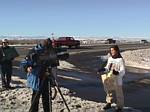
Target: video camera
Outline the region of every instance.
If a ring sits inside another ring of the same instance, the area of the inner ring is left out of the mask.
[[[46,48],[40,44],[39,44],[35,46],[29,53],[21,63],[21,68],[27,69],[25,68],[29,66],[35,67],[33,66],[40,66],[51,67],[55,67],[59,66],[59,60],[67,60],[69,57],[69,52],[68,54],[67,49],[63,48],[57,48],[49,47],[51,48]]]

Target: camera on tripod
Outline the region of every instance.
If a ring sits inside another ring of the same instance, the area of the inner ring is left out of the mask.
[[[52,67],[50,68],[59,66],[59,61],[62,60],[67,60],[69,57],[69,52],[68,54],[67,49],[63,48],[52,48],[54,47],[47,48],[44,46],[41,45],[43,44],[37,44],[29,53],[21,63],[21,69],[24,69],[24,71],[27,67],[32,66],[32,67],[37,66],[39,66]]]
[[[55,67],[59,66],[59,60],[65,60],[69,58],[69,54],[67,51],[67,49],[61,48],[53,48],[50,43],[50,46],[46,45],[39,44],[33,48],[21,63],[21,67],[26,73],[28,67],[32,67],[33,69],[31,75],[30,72],[27,79],[28,85],[29,88],[35,89],[35,88],[40,91],[48,93],[49,101],[48,100],[49,104],[50,112],[52,112],[52,100],[55,99],[56,95],[57,95],[57,91],[59,92],[63,100],[63,101],[67,108],[68,112],[70,112],[70,110],[64,98],[62,93],[61,92],[60,87],[53,73],[52,72],[52,68]],[[34,103],[35,105],[36,100],[35,100],[39,94],[39,92],[37,92],[33,101],[32,102],[30,109],[31,111],[34,107]],[[52,87],[54,88],[55,92],[54,96],[52,96]],[[47,87],[48,85],[48,91],[43,91],[43,88]],[[46,83],[46,87],[45,85]],[[40,80],[37,80],[38,79]]]

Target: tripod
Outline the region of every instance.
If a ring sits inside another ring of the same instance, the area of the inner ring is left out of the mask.
[[[52,100],[54,100],[57,94],[57,90],[58,91],[66,107],[68,111],[69,112],[70,112],[70,110],[68,106],[62,93],[60,89],[60,87],[55,77],[52,72],[52,67],[48,67],[46,70],[46,73],[47,75],[43,80],[41,84],[41,88],[43,88],[43,84],[47,77],[48,79],[48,83],[49,89],[48,87],[49,91],[49,102],[50,112],[52,112]],[[32,109],[36,99],[38,95],[38,93],[37,93],[34,98],[30,108],[29,112],[31,112]],[[54,87],[55,93],[53,97],[52,96],[52,87]]]

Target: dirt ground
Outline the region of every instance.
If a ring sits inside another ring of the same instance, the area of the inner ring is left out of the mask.
[[[104,52],[97,52],[93,53],[85,53],[73,55],[69,60],[70,64],[71,63],[80,69],[81,71],[79,75],[83,75],[87,78],[91,78],[87,80],[83,78],[83,80],[74,84],[71,83],[66,85],[74,91],[76,91],[76,95],[80,97],[94,101],[101,102],[105,102],[105,94],[101,81],[99,77],[96,73],[97,70],[99,65],[99,60],[98,56],[105,54],[107,54]],[[138,69],[139,68],[126,67],[126,74],[124,78],[124,86],[125,104],[127,106],[132,107],[143,110],[143,112],[149,112],[150,110],[149,100],[150,94],[150,70]],[[73,72],[78,72],[76,71],[75,71]]]
[[[67,62],[68,62],[73,65],[74,65],[74,68],[68,69],[58,69],[58,81],[61,86],[69,89],[73,92],[75,92],[74,95],[87,100],[99,102],[105,102],[105,93],[103,89],[103,86],[100,79],[99,75],[96,73],[99,66],[99,56],[104,55],[108,52],[104,51],[100,51],[90,52],[77,53],[81,50],[71,50],[71,52],[74,52],[74,55],[71,55]],[[150,99],[150,71],[146,70],[129,67],[126,67],[126,74],[124,78],[124,88],[125,102],[125,106],[131,107],[142,110],[144,112],[150,112],[149,97]],[[14,63],[15,68],[14,71],[15,76],[20,77],[20,79],[26,79],[26,75],[19,70],[18,67],[20,62],[18,61],[23,58],[25,53],[27,53],[28,49],[29,48],[20,48],[21,56],[21,57],[17,59]],[[19,81],[17,82],[12,82],[15,83],[19,83],[17,84],[23,83]]]

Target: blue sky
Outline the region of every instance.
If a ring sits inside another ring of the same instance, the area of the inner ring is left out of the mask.
[[[49,36],[52,32],[58,36],[66,35],[79,36],[141,36],[150,37],[150,0],[0,0],[0,35],[20,35],[25,36],[23,35],[34,36],[40,35]]]

